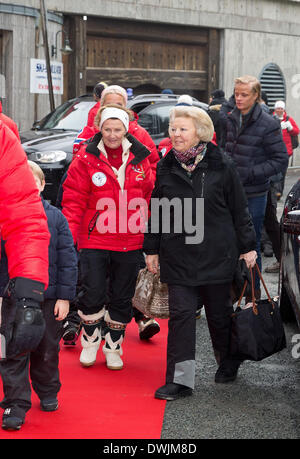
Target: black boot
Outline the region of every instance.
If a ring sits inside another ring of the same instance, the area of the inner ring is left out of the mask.
[[[189,387],[180,384],[172,383],[168,383],[158,389],[155,393],[155,398],[160,399],[171,401],[183,397],[192,395],[192,389]]]
[[[225,359],[220,365],[215,375],[215,382],[218,383],[222,383],[233,382],[237,377],[239,366],[241,365],[242,361],[238,360]]]
[[[19,430],[24,423],[25,421],[25,411],[20,408],[17,406],[11,406],[13,407],[6,408],[3,414],[2,423],[2,428],[5,430]]]

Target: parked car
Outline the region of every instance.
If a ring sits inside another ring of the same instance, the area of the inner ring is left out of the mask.
[[[157,147],[161,140],[167,136],[169,121],[169,115],[171,108],[175,106],[179,97],[178,95],[173,95],[155,94],[153,95],[144,95],[135,97],[128,105],[132,103],[131,108],[139,115],[139,124],[147,130],[151,136]],[[208,111],[208,105],[193,98],[193,105],[194,105]],[[150,100],[152,101],[145,106],[144,104]],[[159,97],[161,96],[170,96],[168,97]]]
[[[89,111],[95,103],[91,95],[84,95],[67,101],[48,114],[41,120],[34,123],[30,131],[24,131],[20,133],[22,145],[29,159],[39,164],[45,174],[46,184],[43,194],[44,198],[55,204],[58,190],[61,179],[68,168],[72,158],[73,145],[78,133],[86,124]],[[136,112],[139,117],[139,122],[149,133],[152,137],[156,145],[165,137],[165,133],[168,123],[169,110],[175,105],[179,97],[178,95],[160,94],[146,94],[134,97],[128,101],[127,107]],[[203,109],[207,109],[207,104],[199,102],[197,99],[193,99],[195,104]]]
[[[280,308],[282,319],[287,322],[296,320],[300,329],[300,264],[299,260],[300,252],[300,180],[299,178],[288,194],[285,202],[283,214],[281,220],[282,257],[280,276],[281,289],[280,300]]]
[[[95,103],[92,96],[82,96],[67,101],[48,114],[41,120],[34,123],[32,129],[28,131],[20,132],[21,143],[29,159],[39,164],[45,174],[46,184],[43,194],[44,198],[55,204],[58,190],[61,179],[67,169],[72,159],[73,143],[78,133],[86,124],[89,111]]]

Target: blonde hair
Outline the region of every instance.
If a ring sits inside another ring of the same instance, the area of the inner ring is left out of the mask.
[[[130,120],[132,117],[132,112],[126,108],[116,104],[108,104],[106,105],[105,105],[99,109],[95,117],[94,124],[95,126],[99,128],[100,123],[101,119],[101,115],[104,109],[111,107],[119,109],[125,111],[128,115]]]
[[[28,160],[28,165],[29,165],[32,172],[34,176],[38,177],[40,181],[42,184],[44,180],[45,182],[45,177],[44,173],[40,167],[39,165],[34,162],[30,160]]]
[[[174,120],[179,117],[191,118],[194,123],[195,128],[199,139],[204,142],[209,142],[212,140],[214,132],[214,126],[212,121],[208,114],[202,109],[198,107],[192,106],[176,106],[170,110],[170,126]]]
[[[256,77],[249,75],[245,75],[235,79],[235,86],[239,84],[249,84],[251,88],[251,91],[258,96],[257,98],[257,102],[261,103],[262,102],[261,93],[261,85],[259,81]]]

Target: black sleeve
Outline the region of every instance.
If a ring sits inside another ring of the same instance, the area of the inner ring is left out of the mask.
[[[230,163],[227,169],[225,191],[225,198],[231,213],[237,237],[240,254],[246,253],[252,250],[256,250],[256,234],[250,213],[249,214],[248,204],[244,189],[238,174],[234,165]]]

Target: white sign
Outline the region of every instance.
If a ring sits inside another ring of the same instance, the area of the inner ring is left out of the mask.
[[[30,61],[30,93],[48,94],[48,83],[46,61],[42,59],[35,59],[31,58]],[[51,69],[53,92],[55,94],[63,94],[63,65],[61,62],[51,61],[50,65]]]

